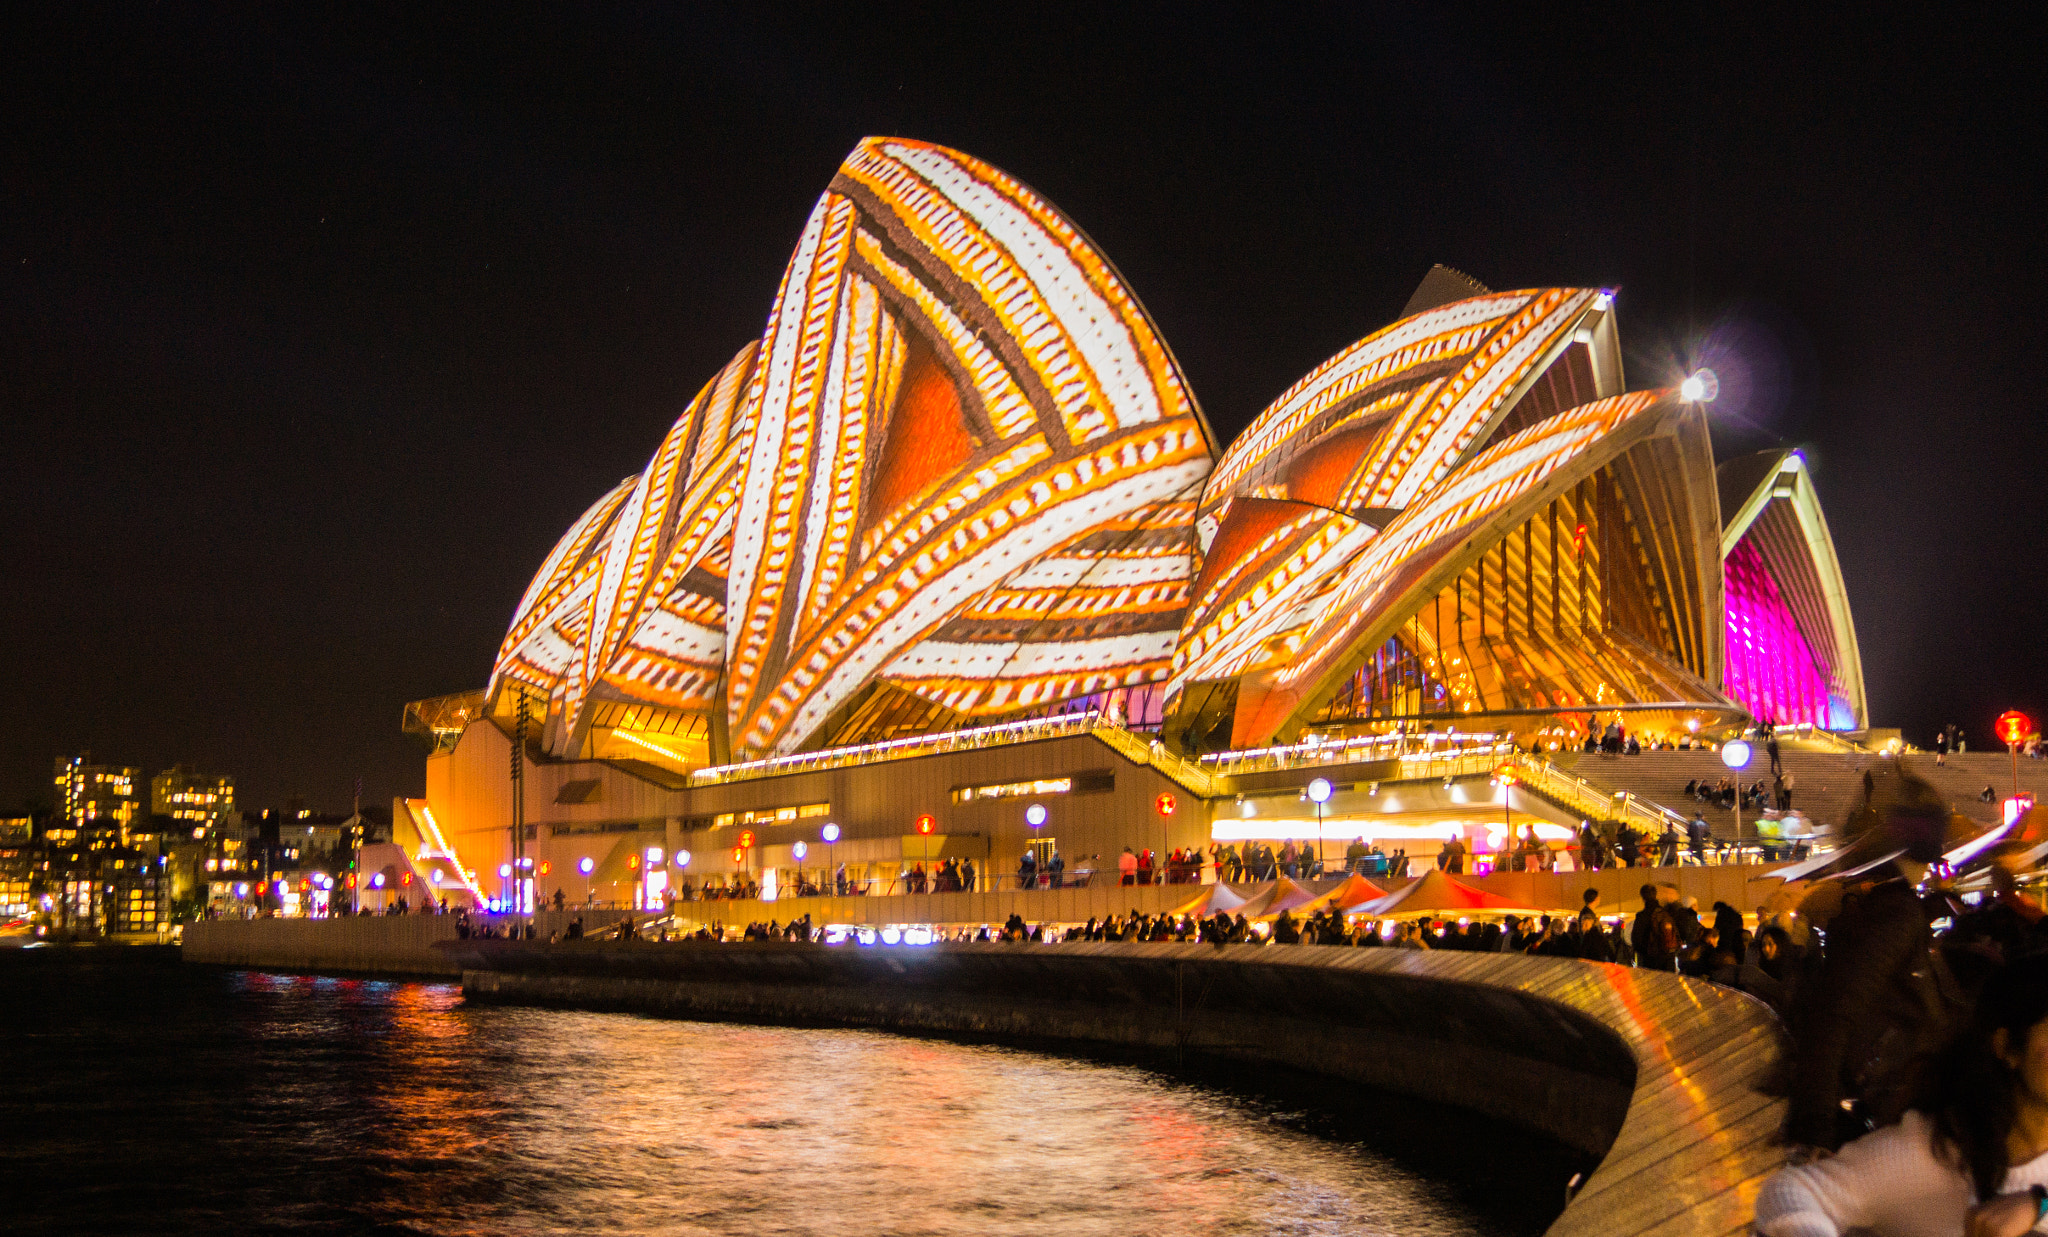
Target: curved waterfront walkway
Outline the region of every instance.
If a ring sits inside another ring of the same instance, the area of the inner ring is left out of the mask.
[[[1780,1160],[1770,1143],[1783,1106],[1755,1089],[1780,1058],[1783,1035],[1773,1014],[1746,996],[1707,983],[1619,966],[1511,955],[1294,946],[1086,943],[1054,945],[982,944],[899,948],[805,945],[467,941],[439,945],[463,971],[465,992],[477,999],[633,1009],[688,1017],[852,1025],[961,1034],[1121,1043],[1283,1063],[1515,1121],[1601,1159],[1549,1232],[1555,1235],[1718,1235],[1744,1232],[1761,1180]]]

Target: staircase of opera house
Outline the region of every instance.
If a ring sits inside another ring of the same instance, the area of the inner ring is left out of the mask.
[[[1684,793],[1688,780],[1704,779],[1712,785],[1731,773],[1717,752],[1702,750],[1657,751],[1632,756],[1597,753],[1559,753],[1551,758],[1557,766],[1610,793],[1625,792],[1689,816],[1698,804]],[[1794,778],[1792,807],[1819,825],[1839,826],[1861,799],[1863,770],[1890,763],[1874,753],[1819,750],[1812,744],[1781,744],[1781,764]],[[2010,754],[2002,751],[1950,755],[1946,767],[1938,767],[1932,754],[1910,754],[1901,759],[1908,770],[1934,787],[1960,814],[1986,825],[1997,823],[2002,805],[1980,801],[1980,792],[1989,784],[2001,801],[2014,787]],[[2048,761],[2019,759],[2019,788],[2048,804]],[[1743,782],[1770,781],[1768,758],[1759,742],[1750,767],[1738,775]],[[1702,808],[1717,834],[1732,832],[1732,812],[1716,805]],[[1756,813],[1744,809],[1745,832]]]

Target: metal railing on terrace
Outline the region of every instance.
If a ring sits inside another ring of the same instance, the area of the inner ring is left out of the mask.
[[[1088,733],[1095,728],[1102,715],[1092,711],[826,749],[699,769],[689,775],[693,785],[712,785],[958,751],[976,750],[995,746]]]
[[[1191,792],[1208,797],[1222,792],[1213,774],[1169,751],[1154,738],[1134,732],[1097,710],[819,750],[701,769],[689,774],[693,785],[705,786],[954,752],[977,750],[1025,742],[1094,734],[1136,764],[1153,766]]]
[[[1812,723],[1799,723],[1774,727],[1780,736],[1816,743],[1845,754],[1868,753],[1868,748],[1842,735],[1817,726]]]
[[[1518,753],[1511,762],[1518,777],[1530,788],[1590,820],[1612,820],[1627,823],[1652,836],[1661,836],[1668,822],[1683,830],[1688,820],[1684,815],[1625,791],[1608,792],[1582,778],[1558,768],[1545,758]]]
[[[1199,757],[1199,764],[1218,776],[1318,766],[1398,760],[1402,765],[1401,778],[1422,778],[1447,775],[1451,763],[1462,766],[1476,760],[1496,764],[1516,751],[1512,741],[1496,733],[1449,732],[1399,733],[1339,739],[1307,738],[1295,744],[1209,753]]]

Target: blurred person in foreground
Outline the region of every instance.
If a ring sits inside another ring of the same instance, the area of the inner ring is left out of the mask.
[[[2018,1237],[2048,1222],[2048,956],[2036,955],[2007,965],[1988,980],[1968,1028],[1936,1058],[1912,1106],[1899,1121],[1856,1139],[1830,1157],[1782,1169],[1766,1181],[1758,1197],[1754,1230],[1765,1237],[1831,1237],[1856,1230],[1882,1237]]]

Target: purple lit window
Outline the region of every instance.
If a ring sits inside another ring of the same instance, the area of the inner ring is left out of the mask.
[[[1809,722],[1822,727],[1830,727],[1829,683],[1758,549],[1745,537],[1724,562],[1726,626],[1726,693],[1742,704],[1757,718],[1783,724]]]

